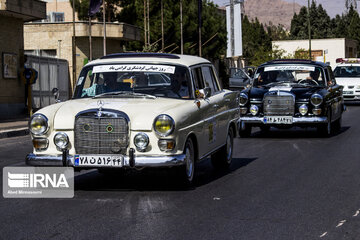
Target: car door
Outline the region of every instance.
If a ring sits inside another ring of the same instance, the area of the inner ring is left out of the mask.
[[[228,118],[226,113],[227,111],[224,96],[225,92],[222,91],[216,76],[215,70],[212,65],[206,65],[202,67],[202,71],[204,79],[205,85],[211,89],[211,94],[209,98],[211,102],[211,109],[212,115],[209,119],[208,127],[209,129],[209,144],[213,149],[217,148],[225,143],[227,131],[227,126]]]
[[[343,102],[342,91],[343,87],[337,84],[335,79],[334,75],[330,66],[328,66],[327,69],[327,75],[329,80],[328,83],[328,87],[331,94],[330,93],[332,100],[331,98],[332,106],[331,105],[332,112],[332,120],[335,120],[341,117],[342,112]]]

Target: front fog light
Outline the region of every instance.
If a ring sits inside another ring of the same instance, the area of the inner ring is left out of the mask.
[[[48,139],[39,138],[35,138],[32,140],[34,148],[38,151],[42,151],[47,149],[48,147]]]
[[[48,128],[48,120],[44,115],[40,114],[34,114],[32,118],[30,119],[29,124],[29,129],[32,134],[36,135],[40,135],[45,134]]]
[[[58,132],[60,133],[57,133],[54,137],[54,142],[57,147],[63,150],[67,148],[69,141],[69,139],[66,133]]]
[[[312,111],[314,115],[320,115],[322,111],[320,108],[314,108]]]
[[[163,140],[159,140],[158,143],[159,149],[162,151],[170,151],[174,149],[175,147],[175,142],[174,140],[164,139]]]
[[[304,116],[305,115],[307,114],[308,110],[308,109],[307,105],[304,104],[300,106],[299,109],[299,113]]]
[[[149,136],[148,138],[147,134],[143,133],[138,133],[134,138],[134,144],[137,148],[139,151],[143,151],[148,147],[149,141]]]
[[[248,109],[246,108],[248,107],[241,107],[240,109],[240,113],[241,115],[245,115],[246,114]]]
[[[254,116],[257,115],[257,114],[259,110],[258,106],[254,105],[251,105],[250,109],[250,113]]]

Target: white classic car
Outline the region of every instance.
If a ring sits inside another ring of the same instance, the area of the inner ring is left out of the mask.
[[[334,72],[335,78],[338,84],[344,86],[343,92],[343,96],[345,101],[360,101],[360,59],[352,58],[346,59],[342,58],[338,58],[335,62],[339,63],[334,70]]]
[[[96,168],[101,170],[112,168],[178,167],[186,182],[191,183],[194,176],[195,162],[210,156],[214,167],[228,167],[232,160],[233,140],[237,132],[236,123],[239,117],[239,94],[228,90],[223,90],[220,85],[213,65],[207,60],[199,57],[183,55],[144,53],[125,53],[108,55],[85,65],[77,81],[73,97],[71,100],[54,104],[40,110],[31,117],[29,125],[33,143],[33,153],[27,154],[26,161],[27,165],[44,166],[72,166],[76,169]]]

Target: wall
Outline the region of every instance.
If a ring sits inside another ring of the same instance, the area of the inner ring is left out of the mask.
[[[8,79],[3,77],[3,53],[12,53],[16,54],[17,64],[17,71],[19,72],[23,62],[23,20],[21,19],[4,16],[0,14],[0,67],[0,118],[2,119],[12,117],[20,114],[25,111],[25,87],[24,83],[20,80],[19,75],[15,78]]]
[[[341,38],[335,39],[315,39],[311,40],[311,49],[315,51],[315,50],[328,51],[325,55],[325,62],[329,62],[333,69],[336,65],[336,59],[341,58],[350,57],[349,47],[352,47],[353,51],[352,55],[356,58],[356,49],[357,41],[353,40]],[[272,41],[273,49],[275,45],[280,49],[285,50],[285,55],[290,54],[294,54],[298,49],[302,49],[309,50],[309,40],[289,40],[287,41]]]

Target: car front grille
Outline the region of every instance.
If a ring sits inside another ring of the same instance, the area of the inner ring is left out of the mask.
[[[120,117],[105,117],[83,116],[78,116],[75,121],[75,149],[77,154],[105,154],[124,153],[128,145],[128,134],[128,122],[126,118]]]
[[[280,95],[269,95],[265,96],[263,104],[264,114],[265,115],[270,116],[275,115],[288,116],[292,116],[294,115],[295,107],[295,97],[290,93],[280,93]]]

